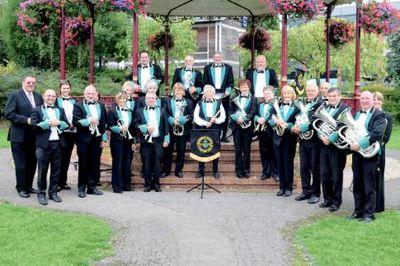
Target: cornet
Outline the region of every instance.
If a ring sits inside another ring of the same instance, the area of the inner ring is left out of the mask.
[[[175,117],[174,115],[175,120],[178,120],[180,116],[184,113],[184,110],[187,105],[186,106],[186,102],[184,102],[180,104],[176,104],[176,106]],[[175,125],[174,123],[173,128],[173,134],[177,136],[182,136],[184,133],[184,125]]]
[[[90,115],[89,113],[86,118],[89,120],[89,128],[91,135],[95,135],[97,137],[102,135],[100,133],[97,125],[93,125],[90,121],[92,117],[91,113]]]
[[[61,134],[62,132],[63,131],[59,128],[57,127],[59,126],[51,126],[51,131],[55,131],[58,133],[56,134]],[[43,118],[44,121],[49,121],[50,119],[51,118],[47,115],[44,115]]]
[[[133,138],[129,131],[129,129],[126,131],[124,131],[120,130],[120,136],[124,138],[128,138],[129,140]],[[124,121],[120,119],[117,121],[117,125],[120,127],[124,126]]]

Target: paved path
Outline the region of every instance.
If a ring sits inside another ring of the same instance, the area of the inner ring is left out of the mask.
[[[288,226],[300,223],[306,218],[312,215],[325,212],[315,205],[295,201],[293,196],[289,198],[276,197],[274,193],[205,193],[204,199],[200,200],[198,192],[186,193],[182,192],[144,193],[140,191],[117,194],[107,192],[101,197],[88,195],[85,199],[78,198],[76,189],[60,193],[64,203],[57,204],[51,201],[45,208],[50,208],[87,213],[102,217],[109,221],[113,226],[116,257],[103,259],[98,265],[250,265],[290,265],[293,254],[290,245],[290,238],[283,232]],[[32,196],[28,199],[21,199],[15,192],[14,170],[11,166],[11,157],[9,149],[0,149],[0,156],[0,199],[21,205],[39,207],[36,196]],[[400,177],[399,160],[388,158],[388,176],[391,180],[386,183],[387,206],[400,209]],[[341,212],[350,212],[353,205],[352,194],[345,188],[344,193],[344,201]],[[350,178],[351,172],[346,168],[346,181]]]

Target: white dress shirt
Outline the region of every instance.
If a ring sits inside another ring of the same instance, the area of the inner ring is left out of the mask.
[[[221,89],[222,79],[221,72],[221,68],[223,67],[216,67],[215,69],[214,67],[215,73],[215,89]]]
[[[59,140],[58,132],[57,127],[58,126],[53,126],[49,129],[51,129],[51,135],[50,133],[49,141],[52,141]],[[49,120],[53,119],[57,119],[56,118],[55,110],[51,108],[47,108],[47,113]]]
[[[159,127],[157,121],[157,115],[156,110],[148,110],[148,127],[154,127],[154,130],[152,134],[152,137],[157,138],[155,137],[159,137],[160,133],[159,132]]]
[[[196,105],[194,112],[194,121],[197,125],[202,126],[206,126],[208,122],[200,117],[199,115],[201,106],[201,102],[198,102],[200,103]],[[216,124],[220,124],[224,122],[226,118],[226,116],[225,111],[222,104],[220,106],[220,113],[215,122]],[[206,111],[205,116],[208,117],[212,117],[216,114],[213,113],[213,103],[206,103]]]
[[[258,97],[262,98],[263,96],[263,89],[266,84],[265,75],[265,73],[257,73],[257,78],[255,92],[255,97],[260,98]]]

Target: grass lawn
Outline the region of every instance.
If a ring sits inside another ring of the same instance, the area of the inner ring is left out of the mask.
[[[8,128],[2,127],[0,127],[0,148],[6,148],[10,147],[10,143],[11,142],[7,141]]]
[[[399,265],[400,259],[400,211],[388,211],[377,215],[377,219],[368,225],[355,220],[350,221],[341,216],[330,216],[317,220],[315,223],[302,226],[296,232],[295,245],[304,255],[306,259],[301,263],[299,259],[296,264],[330,265],[338,265],[342,266],[347,265]]]
[[[390,139],[386,146],[387,149],[393,149],[400,150],[400,125],[397,125],[393,127]]]
[[[47,210],[20,207],[0,202],[0,265],[89,265],[90,261],[98,260],[104,257],[112,255],[112,246],[110,242],[111,232],[110,226],[100,219],[88,216],[75,214],[70,214]]]

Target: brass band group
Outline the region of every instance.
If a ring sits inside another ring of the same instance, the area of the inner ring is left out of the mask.
[[[94,85],[90,85],[85,88],[82,101],[76,101],[71,96],[71,84],[67,81],[60,81],[58,96],[54,90],[48,89],[41,95],[35,91],[36,78],[31,76],[24,77],[21,88],[10,94],[4,115],[11,123],[9,135],[16,173],[16,188],[19,195],[25,198],[36,192],[40,205],[48,204],[47,197],[56,202],[62,201],[57,192],[71,189],[67,183],[68,169],[74,144],[77,148],[78,162],[78,197],[85,198],[86,194],[103,195],[102,191],[98,189],[100,174],[100,158],[103,148],[109,144],[112,158],[112,188],[115,193],[134,190],[131,186],[133,152],[140,152],[145,193],[151,191],[161,192],[160,178],[168,178],[172,171],[179,178],[184,177],[185,150],[193,129],[218,130],[222,142],[227,142],[231,131],[235,149],[235,173],[238,178],[249,178],[251,171],[251,143],[256,135],[258,139],[262,168],[259,179],[273,178],[280,182],[277,196],[288,197],[292,195],[296,147],[299,146],[301,186],[303,191],[294,200],[316,204],[334,213],[342,204],[343,172],[348,154],[352,154],[353,188],[355,206],[353,214],[349,218],[370,222],[376,219],[374,213],[384,211],[384,192],[385,145],[390,137],[392,122],[390,115],[382,110],[383,98],[381,93],[362,92],[360,102],[361,110],[355,113],[341,100],[341,91],[324,83],[319,87],[311,82],[307,84],[305,98],[298,98],[293,88],[287,85],[279,89],[278,80],[274,70],[268,68],[265,56],[256,56],[255,68],[247,70],[246,79],[240,79],[235,87],[232,67],[224,62],[220,51],[214,54],[212,63],[205,66],[203,73],[194,68],[194,58],[190,55],[185,57],[184,66],[176,69],[172,80],[172,92],[170,97],[159,97],[158,89],[163,77],[160,66],[151,63],[147,52],[141,52],[137,82],[132,81],[132,74],[116,95],[114,105],[107,111]],[[217,179],[221,177],[217,158],[212,161],[213,176]],[[200,161],[195,178],[205,177],[205,163]],[[38,169],[37,190],[33,189],[32,185],[36,168]],[[46,177],[50,166],[49,186]],[[175,169],[171,169],[175,152]]]

